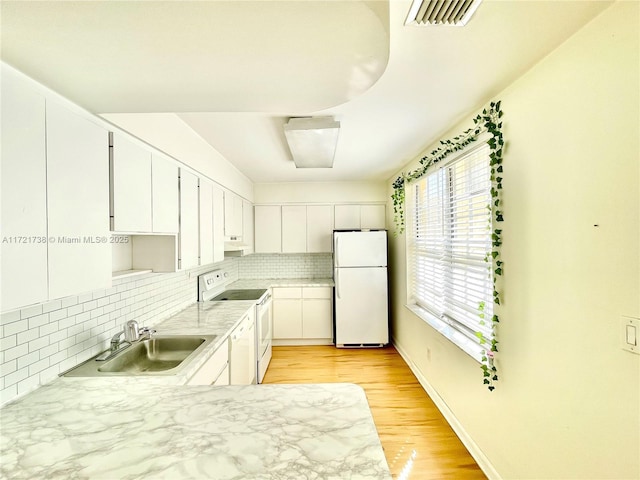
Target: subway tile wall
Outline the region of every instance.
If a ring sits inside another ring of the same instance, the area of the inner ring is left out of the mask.
[[[229,272],[231,281],[238,279],[238,259],[228,259],[223,262],[174,273],[153,273],[115,280],[111,288],[63,298],[1,314],[0,321],[0,403],[4,404],[54,379],[61,373],[106,349],[112,336],[120,330],[126,321],[134,319],[142,325],[151,326],[178,312],[197,300],[197,275],[215,268],[225,268]]]
[[[332,253],[315,253],[313,254],[254,254],[239,258],[239,277],[251,279],[274,278],[331,278],[333,274],[332,265]]]

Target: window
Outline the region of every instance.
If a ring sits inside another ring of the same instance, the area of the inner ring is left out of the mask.
[[[409,307],[444,335],[479,361],[484,347],[480,347],[480,332],[488,343],[486,347],[491,348],[491,318],[493,314],[493,288],[492,269],[485,259],[492,247],[491,230],[491,216],[490,147],[483,143],[465,151],[438,169],[407,186],[408,217],[408,243]],[[481,313],[487,320],[486,325],[482,325]]]

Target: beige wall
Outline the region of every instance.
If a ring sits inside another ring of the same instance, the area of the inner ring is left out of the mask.
[[[256,204],[275,203],[350,203],[387,202],[386,182],[293,182],[289,183],[254,183],[254,200]]]
[[[495,476],[505,479],[640,479],[640,356],[620,349],[620,315],[640,317],[640,147],[639,2],[619,2],[610,7],[501,94],[507,145],[504,161],[504,302],[499,330],[500,351],[497,362],[501,378],[494,393],[482,387],[480,366],[405,308],[404,236],[392,241],[393,337],[423,380],[447,406],[470,440],[485,456]],[[451,137],[470,126],[470,119],[454,127],[445,138]]]

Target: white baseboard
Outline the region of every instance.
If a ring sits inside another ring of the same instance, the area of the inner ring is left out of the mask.
[[[489,480],[503,480],[487,457],[467,432],[452,411],[429,382],[426,379],[418,368],[411,360],[405,350],[394,340],[393,345],[400,354],[416,377],[421,385],[437,407],[456,434]]]

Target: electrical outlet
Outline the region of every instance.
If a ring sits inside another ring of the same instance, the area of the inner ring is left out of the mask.
[[[640,354],[640,319],[626,316],[622,316],[620,324],[621,332],[620,338],[622,349],[629,351],[633,353]]]

